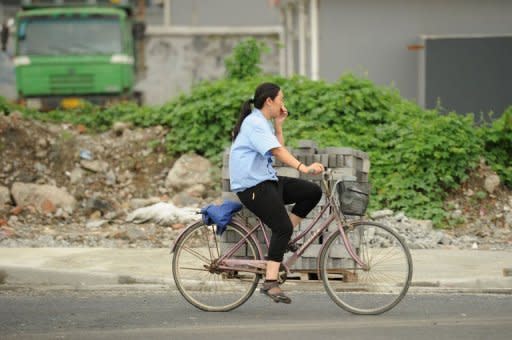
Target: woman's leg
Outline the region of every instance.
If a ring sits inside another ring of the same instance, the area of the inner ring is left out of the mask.
[[[302,220],[302,218],[292,213],[289,214],[290,218],[293,228],[294,228],[298,225],[299,225]]]
[[[269,263],[267,266],[267,279],[272,280],[277,279],[279,268],[293,231],[292,223],[284,205],[282,198],[279,192],[277,183],[272,181],[266,181],[237,194],[244,205],[246,207],[257,216],[272,230],[272,234],[269,247],[268,257]]]
[[[318,203],[322,195],[321,187],[316,184],[302,179],[286,177],[279,177],[279,191],[283,200],[284,204],[290,204],[295,203],[290,216],[293,225],[296,226],[302,219],[306,217],[309,213]]]

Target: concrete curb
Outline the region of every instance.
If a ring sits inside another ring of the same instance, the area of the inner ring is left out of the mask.
[[[149,289],[149,287],[164,287],[168,290],[176,290],[171,272],[169,249],[117,249],[95,248],[0,248],[0,273],[4,272],[4,278],[0,275],[0,290],[16,289],[16,287],[33,287],[79,289],[125,289]],[[496,251],[434,250],[413,251],[414,273],[410,293],[477,293],[512,294],[512,277],[503,276],[503,268],[509,267],[512,262],[512,252]],[[286,284],[286,289],[292,291],[324,291],[321,281],[311,280],[295,280],[289,279]]]

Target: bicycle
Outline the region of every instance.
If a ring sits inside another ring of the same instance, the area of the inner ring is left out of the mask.
[[[279,279],[282,284],[292,272],[290,268],[312,243],[328,230],[332,231],[321,246],[316,267],[319,279],[323,281],[324,288],[332,300],[343,309],[354,314],[374,315],[385,312],[396,306],[406,294],[410,285],[413,270],[410,252],[405,242],[393,229],[377,222],[361,219],[350,219],[344,216],[342,202],[337,203],[341,196],[340,188],[344,182],[339,180],[330,189],[328,181],[331,172],[326,171],[321,181],[326,199],[326,204],[305,230],[298,233],[289,243],[289,250],[293,253],[282,262]],[[171,250],[172,257],[172,271],[175,283],[182,296],[195,307],[205,311],[230,311],[245,303],[253,294],[261,277],[265,275],[266,262],[256,235],[261,232],[268,250],[270,238],[261,220],[257,219],[257,225],[246,225],[239,216],[235,215],[222,236],[216,235],[216,225],[205,225],[202,220],[191,224],[178,236]],[[314,227],[322,220],[320,227]]]

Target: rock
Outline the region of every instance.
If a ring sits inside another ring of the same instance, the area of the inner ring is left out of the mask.
[[[489,193],[491,194],[497,189],[500,184],[500,180],[499,176],[495,174],[491,174],[485,178],[484,185],[485,190]]]
[[[87,221],[86,228],[90,229],[94,229],[99,228],[108,222],[107,220],[92,220],[88,222]]]
[[[448,235],[444,234],[442,238],[439,242],[440,244],[445,245],[451,245],[453,243],[452,238]]]
[[[76,200],[65,189],[61,189],[55,186],[47,185],[40,185],[28,183],[15,182],[12,187],[11,192],[15,202],[19,206],[33,205],[38,211],[42,212],[49,207],[47,200],[56,208],[61,208],[69,213],[73,212],[76,204]]]
[[[0,207],[6,204],[10,204],[11,202],[10,193],[8,188],[3,186],[0,186]]]
[[[181,223],[174,223],[176,224],[172,224],[171,227],[172,229],[177,230],[181,229],[185,227],[185,224]]]
[[[34,165],[35,170],[39,173],[45,173],[47,171],[47,167],[45,165],[40,163],[41,162],[36,162]],[[44,155],[43,156],[44,158]]]
[[[194,154],[185,154],[178,159],[168,174],[165,183],[166,187],[179,190],[198,184],[211,185],[212,178],[211,174],[212,170],[211,162],[207,159]]]
[[[394,212],[392,210],[386,209],[384,210],[376,211],[370,214],[371,218],[375,219],[379,219],[391,216],[393,216]]]
[[[504,216],[505,224],[508,228],[512,228],[512,212],[507,212]]]
[[[80,165],[84,168],[93,172],[102,173],[106,173],[109,167],[109,166],[107,162],[98,160],[80,160]]]
[[[112,127],[112,129],[115,133],[115,134],[119,136],[123,135],[124,131],[132,128],[132,124],[128,122],[115,122]]]
[[[116,176],[113,170],[109,170],[106,174],[105,176],[106,184],[110,186],[114,186],[115,185],[117,181]]]
[[[406,222],[407,222],[407,220],[405,214],[406,213],[400,212],[395,215],[395,220],[399,222],[403,221]]]
[[[86,149],[81,149],[79,153],[80,158],[86,160],[93,160],[93,157],[92,152]]]
[[[92,213],[96,211],[99,211],[104,214],[112,210],[113,210],[113,208],[111,204],[107,201],[97,197],[93,197],[89,199],[88,199],[84,207],[87,212]]]
[[[87,132],[87,128],[86,126],[82,124],[78,124],[75,129],[76,129],[76,131],[80,134],[85,134],[83,133]]]
[[[436,231],[438,232],[435,232],[432,238],[433,243],[436,244],[441,244],[444,237],[444,233],[440,231]]]
[[[91,213],[89,217],[91,219],[96,220],[100,218],[102,214],[101,215],[101,211],[95,211]]]
[[[470,189],[469,189],[463,193],[465,194],[465,195],[469,197],[473,196],[474,195],[474,191]]]
[[[185,193],[191,195],[189,196],[198,197],[202,197],[204,196],[206,192],[206,188],[205,185],[201,184],[198,184],[194,185],[185,189],[184,192]]]
[[[74,168],[68,176],[69,176],[71,184],[75,184],[79,183],[82,179],[84,172],[81,168],[77,167],[75,168]]]
[[[201,202],[201,200],[191,195],[186,192],[181,192],[177,194],[172,198],[172,201],[175,205],[179,207],[183,207],[198,206]]]
[[[410,219],[411,223],[413,223],[415,229],[420,230],[423,232],[431,232],[433,229],[433,221],[429,220],[424,220]]]
[[[47,199],[45,199],[41,204],[41,208],[43,213],[48,214],[54,213],[57,209],[54,203],[51,201]]]
[[[19,215],[24,209],[24,207],[19,205],[15,207],[10,210],[10,213],[15,216]]]
[[[145,232],[143,228],[141,229],[140,227],[131,225],[127,228],[126,232],[129,240],[133,241],[138,240],[142,240],[147,238],[146,232]]]

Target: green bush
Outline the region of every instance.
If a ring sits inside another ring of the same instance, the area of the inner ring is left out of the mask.
[[[512,188],[512,107],[511,105],[498,120],[494,121],[492,125],[481,129],[480,133],[485,144],[485,157],[492,167],[500,176],[502,180],[508,187]]]
[[[137,125],[144,126],[148,126],[145,122],[156,122],[148,119],[155,110],[149,107],[140,107],[136,104],[132,102],[125,102],[102,108],[98,106],[87,103],[82,107],[71,110],[55,110],[43,113],[31,110],[25,110],[25,116],[49,122],[59,122],[63,121],[77,125],[81,124],[96,132],[100,132],[108,130],[115,121],[129,121],[133,122]]]
[[[244,40],[235,47],[231,56],[225,59],[226,74],[228,79],[236,79],[241,80],[260,75],[262,70],[260,66],[261,54],[269,51],[269,47],[263,42],[258,41],[252,37]]]

